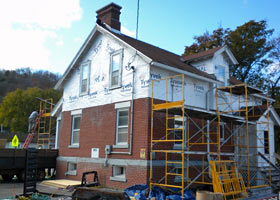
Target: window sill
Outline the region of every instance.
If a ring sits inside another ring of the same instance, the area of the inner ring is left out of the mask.
[[[79,97],[82,97],[88,95],[88,93],[82,93],[84,94],[80,94]]]
[[[66,177],[68,175],[76,176],[77,174],[77,172],[75,171],[69,171],[65,172]]]
[[[76,149],[80,148],[80,145],[78,144],[72,144],[68,146],[68,148],[72,148],[75,149],[76,147]]]
[[[111,90],[119,89],[122,87],[120,86],[116,86],[112,87],[109,88],[111,92]]]
[[[126,178],[116,177],[110,177],[110,180],[113,181],[123,182],[127,182]]]
[[[122,144],[124,145],[118,144],[117,145],[113,145],[113,148],[125,149],[128,148],[128,144]]]

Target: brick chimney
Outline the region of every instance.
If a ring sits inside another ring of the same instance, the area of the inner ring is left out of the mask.
[[[114,3],[110,3],[110,4],[96,11],[97,15],[97,21],[102,22],[100,23],[105,23],[110,26],[110,27],[119,31],[120,31],[120,26],[121,24],[119,20],[120,16],[120,11],[122,7],[121,7]]]

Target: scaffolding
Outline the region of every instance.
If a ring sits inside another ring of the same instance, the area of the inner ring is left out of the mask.
[[[49,149],[50,147],[51,128],[52,124],[51,121],[51,114],[53,107],[53,99],[48,99],[44,100],[40,99],[40,108],[41,112],[43,110],[44,112],[40,120],[38,127],[37,145],[37,149]]]
[[[214,110],[190,106],[188,103],[188,91],[185,89],[188,83],[184,79],[184,75],[178,75],[152,81],[152,96],[150,158],[150,187],[157,186],[171,188],[177,188],[184,197],[184,190],[198,185],[213,186],[214,190],[221,187],[221,185],[233,185],[234,191],[228,190],[224,190],[224,198],[230,194],[233,199],[248,195],[244,189],[271,185],[271,173],[270,166],[266,164],[260,153],[270,160],[269,143],[269,102],[267,97],[261,96],[261,91],[244,84],[215,88],[217,97],[213,96],[216,101],[216,109]],[[222,176],[231,177],[233,182],[229,183],[217,182],[215,178]],[[210,169],[210,162],[217,164],[211,164],[217,168]],[[260,170],[265,167],[267,170]],[[267,101],[264,105],[262,101]]]

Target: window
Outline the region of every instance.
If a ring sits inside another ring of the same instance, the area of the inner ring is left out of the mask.
[[[174,181],[175,182],[181,182],[182,180],[182,175],[176,175]],[[175,168],[175,169],[174,173],[177,174],[182,174],[182,168]],[[187,181],[187,171],[185,167],[184,170],[184,181]]]
[[[78,164],[69,162],[67,165],[67,173],[66,171],[65,175],[77,175],[77,170],[76,172],[77,166],[77,165]]]
[[[219,66],[215,66],[216,71],[216,75],[217,79],[221,81],[225,81],[225,67]]]
[[[117,118],[116,135],[116,145],[127,145],[128,143],[128,110],[127,108],[125,109],[118,109],[117,112]]]
[[[110,87],[113,88],[121,86],[120,85],[121,79],[122,65],[123,51],[122,49],[117,51],[112,54],[111,54],[110,71]]]
[[[79,146],[80,129],[80,120],[81,116],[79,115],[73,115],[72,118],[72,130],[71,145],[74,146]]]
[[[89,88],[89,75],[90,67],[90,63],[88,62],[89,63],[85,63],[81,65],[80,84],[80,95],[88,94]]]
[[[113,170],[112,175],[110,178],[110,180],[117,181],[127,182],[126,181],[125,171],[126,171],[125,167],[121,166],[113,166]]]
[[[269,140],[268,131],[264,131],[264,152],[265,154],[269,154]]]
[[[184,134],[185,142],[186,140],[186,135],[187,129],[186,116],[184,119],[185,122],[184,123],[185,127],[183,131],[182,126],[183,128],[183,121],[182,117],[177,115],[177,117],[175,114],[174,118],[175,116],[174,123],[174,128],[176,128],[176,130],[174,130],[174,139],[177,140],[182,140],[182,134],[184,130]],[[175,147],[181,147],[181,141],[177,141],[173,144],[175,144]]]
[[[221,142],[224,141],[225,137],[225,123],[221,122],[220,125],[220,140]]]

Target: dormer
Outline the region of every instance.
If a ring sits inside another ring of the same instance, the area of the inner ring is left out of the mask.
[[[221,81],[224,85],[228,85],[229,75],[229,66],[239,64],[230,50],[227,46],[220,46],[222,47],[217,47],[212,49],[201,52],[187,56],[183,57],[184,62],[196,68],[209,74],[213,74],[216,78],[217,80]]]

